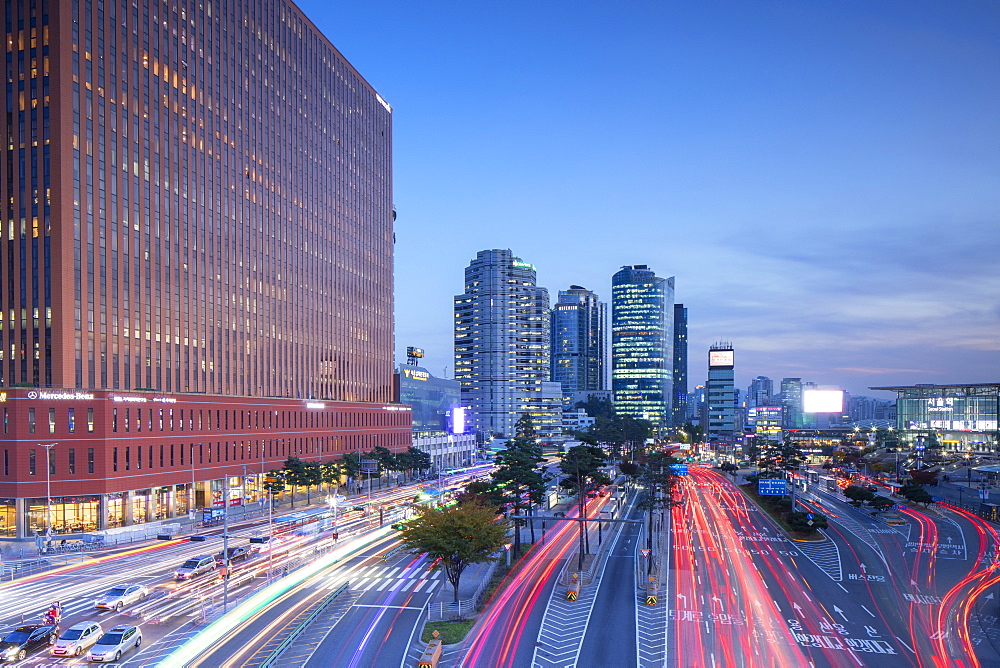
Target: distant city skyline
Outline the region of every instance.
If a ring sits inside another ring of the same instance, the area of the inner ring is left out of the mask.
[[[610,275],[621,265],[646,264],[678,280],[677,300],[689,309],[690,388],[705,382],[704,356],[713,340],[731,340],[736,350],[736,385],[744,389],[755,376],[794,377],[882,398],[867,387],[919,383],[991,382],[1000,378],[1000,274],[994,267],[1000,224],[1000,86],[999,4],[993,3],[811,3],[793,2],[465,4],[302,0],[299,5],[392,106],[396,221],[396,351],[402,361],[408,344],[425,348],[428,368],[452,375],[452,296],[461,290],[455,278],[481,248],[509,248],[537,267],[538,284],[555,293],[577,283],[610,300]]]

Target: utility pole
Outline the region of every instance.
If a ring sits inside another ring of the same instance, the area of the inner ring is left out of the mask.
[[[47,508],[46,533],[48,538],[51,539],[52,531],[52,501],[50,484],[51,462],[51,449],[59,444],[55,442],[48,444],[39,444],[39,446],[45,449],[46,455],[45,469],[46,471]]]
[[[230,572],[230,564],[228,548],[229,544],[228,522],[229,508],[229,476],[225,473],[223,483],[224,521],[223,546],[223,566],[225,570],[223,578],[223,613],[226,614],[228,610],[228,584]]]

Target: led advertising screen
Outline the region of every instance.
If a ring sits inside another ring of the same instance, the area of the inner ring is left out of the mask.
[[[722,366],[726,367],[730,367],[734,366],[734,350],[713,350],[709,352],[709,367],[718,367]]]
[[[803,391],[803,413],[843,413],[843,390],[820,390],[808,389]]]
[[[454,434],[464,434],[466,427],[466,407],[453,407],[451,413],[451,432]]]

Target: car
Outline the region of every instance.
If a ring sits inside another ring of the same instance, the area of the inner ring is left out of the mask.
[[[82,622],[68,628],[60,635],[50,649],[50,653],[54,656],[79,656],[85,653],[103,634],[103,630],[100,624],[95,622]]]
[[[137,626],[129,625],[120,625],[103,634],[91,648],[87,656],[87,660],[101,662],[117,662],[124,653],[133,647],[137,648],[141,645],[142,639],[141,631]]]
[[[120,611],[124,608],[144,599],[148,596],[148,590],[144,587],[140,585],[123,585],[111,589],[96,599],[93,606],[98,609]]]
[[[183,580],[190,579],[196,576],[216,569],[218,565],[213,556],[208,556],[204,555],[189,559],[176,570],[174,576],[176,580]]]
[[[57,628],[52,625],[28,625],[15,628],[0,641],[0,662],[11,662],[24,660],[29,654],[43,647],[49,646],[55,642],[57,637]]]
[[[230,565],[247,559],[255,553],[247,546],[241,546],[239,547],[232,547],[228,548],[228,560]],[[224,566],[226,561],[224,553],[220,552],[219,554],[215,555],[214,559],[217,566]]]

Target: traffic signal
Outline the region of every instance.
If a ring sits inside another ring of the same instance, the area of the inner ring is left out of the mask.
[[[391,524],[392,529],[399,531],[404,530],[405,526],[403,523],[397,523],[392,525]]]
[[[332,539],[335,541],[339,539],[339,532],[333,532],[332,535]]]

